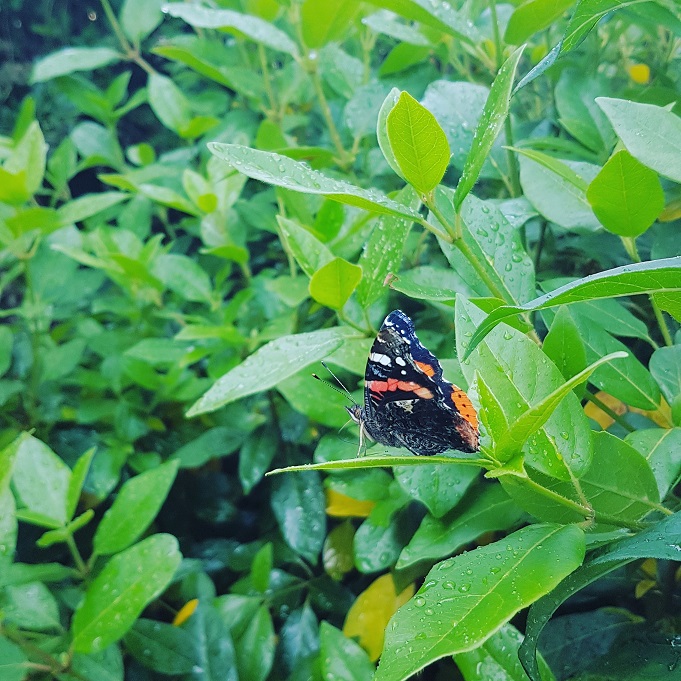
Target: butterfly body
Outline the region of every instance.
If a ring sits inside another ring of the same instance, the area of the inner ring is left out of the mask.
[[[479,450],[478,420],[476,412],[465,392],[444,379],[441,367],[436,357],[423,346],[416,335],[411,319],[398,309],[387,316],[372,346],[366,368],[364,405],[355,405],[347,409],[354,421],[360,425],[361,431],[374,441],[388,446],[404,447],[418,455],[433,455],[452,449],[471,453]]]

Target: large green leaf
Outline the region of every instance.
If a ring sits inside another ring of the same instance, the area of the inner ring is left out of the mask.
[[[517,49],[506,61],[500,69],[493,83],[481,117],[478,123],[472,145],[455,191],[454,202],[457,211],[477,181],[481,170],[498,134],[503,126],[509,111],[513,83],[519,60],[524,50],[524,46]]]
[[[179,464],[178,460],[174,459],[156,468],[137,475],[122,486],[112,506],[106,511],[99,524],[93,540],[94,550],[99,555],[114,554],[126,548],[141,536],[157,515],[169,492],[175,478]]]
[[[196,642],[186,629],[166,623],[148,619],[140,618],[135,623],[131,630],[125,636],[126,649],[144,666],[160,673],[172,675],[190,673],[193,667],[198,665],[199,661]]]
[[[156,534],[111,558],[94,580],[88,586],[83,600],[76,611],[72,622],[73,648],[79,652],[88,653],[100,651],[123,636],[133,624],[145,607],[165,590],[182,559],[175,536],[166,534]]]
[[[42,58],[35,63],[31,76],[31,82],[36,83],[52,79],[78,71],[88,71],[102,67],[122,59],[122,55],[117,51],[107,47],[69,47],[54,52]]]
[[[465,356],[469,355],[492,329],[505,318],[522,312],[539,310],[578,302],[630,295],[659,292],[677,294],[681,291],[681,255],[677,257],[650,261],[623,266],[591,275],[556,289],[523,305],[515,306],[505,305],[492,312],[477,329],[466,350]]]
[[[415,596],[393,616],[387,629],[384,650],[375,679],[379,681],[402,681],[442,657],[473,650],[489,638],[518,611],[549,592],[580,565],[584,556],[585,545],[583,532],[577,526],[535,525],[519,530],[500,541],[443,561],[434,567]]]
[[[335,258],[329,248],[307,229],[296,221],[277,214],[277,222],[282,243],[288,254],[292,257],[307,276],[312,277],[316,271]]]
[[[238,366],[221,377],[186,413],[190,417],[217,409],[231,402],[268,389],[313,363],[325,357],[341,346],[345,338],[353,337],[353,331],[343,327],[334,328],[282,337],[268,343],[259,349]],[[258,380],[253,382],[253,376],[257,376]]]
[[[27,673],[28,659],[20,647],[3,637],[0,640],[0,673],[4,681],[24,681]]]
[[[509,424],[514,424],[526,414],[533,414],[533,408],[541,404],[565,384],[564,378],[536,344],[517,330],[504,326],[493,331],[461,367],[470,385],[478,376],[480,385],[484,384],[489,395],[480,396],[484,421],[494,401],[503,415],[502,419],[488,419],[487,431],[481,439],[481,444],[486,447],[507,433]],[[565,396],[538,431],[532,434],[522,448],[522,453],[529,465],[540,470],[547,475],[567,481],[574,475],[578,477],[589,467],[591,456],[591,430],[577,397],[571,392]],[[467,343],[483,313],[464,297],[458,295],[455,308],[457,347],[457,355],[463,356]],[[530,373],[526,368],[530,366],[534,368]]]
[[[231,164],[235,169],[251,178],[298,192],[322,195],[339,202],[359,207],[369,211],[385,214],[391,214],[421,222],[421,217],[418,212],[392,200],[374,189],[366,190],[355,186],[346,181],[333,179],[318,171],[313,170],[306,165],[276,153],[265,152],[234,144],[210,143],[209,148],[215,155]]]
[[[681,182],[681,118],[667,109],[655,105],[603,97],[599,97],[596,101],[610,121],[613,127],[631,155],[643,164],[656,171],[661,175],[677,182]]]
[[[199,28],[209,28],[235,32],[276,51],[288,53],[292,56],[298,56],[298,49],[296,43],[285,33],[270,23],[256,16],[244,14],[227,9],[216,9],[178,2],[166,4],[163,10],[171,16],[181,18],[192,26]]]
[[[323,678],[330,679],[343,679],[343,681],[371,681],[373,676],[374,668],[365,651],[353,640],[345,636],[342,632],[324,620],[320,626],[320,649]]]
[[[626,237],[637,237],[649,228],[664,208],[665,198],[657,173],[638,161],[625,150],[621,150],[612,156],[591,183],[587,191],[587,198],[602,225],[612,233]]]
[[[625,441],[639,451],[649,463],[658,486],[660,498],[664,499],[670,490],[677,482],[681,473],[681,428],[676,427],[670,429],[654,428],[638,430],[626,436]]]
[[[561,604],[571,596],[583,588],[617,568],[635,559],[652,557],[664,560],[677,561],[681,550],[681,511],[657,523],[635,536],[613,543],[589,556],[582,566],[558,585],[556,589],[532,606],[527,619],[526,636],[519,653],[521,661],[532,681],[541,681],[536,661],[536,651],[539,635],[552,615]]]
[[[508,22],[504,37],[505,42],[517,45],[524,43],[533,34],[549,26],[557,19],[562,16],[569,7],[574,4],[575,0],[525,0],[516,7]]]
[[[446,136],[432,113],[406,92],[402,92],[387,117],[387,132],[391,149],[400,168],[402,176],[421,194],[428,194],[440,183],[449,163],[450,151]]]

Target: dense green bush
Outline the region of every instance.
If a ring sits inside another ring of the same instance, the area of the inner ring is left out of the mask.
[[[608,0],[446,3],[438,0],[221,0],[209,5],[137,0],[95,6],[13,0],[0,13],[6,63],[1,69],[0,206],[0,680],[127,681],[175,677],[200,681],[402,680],[431,664],[427,678],[593,680],[679,677],[681,406],[681,10],[673,0],[630,3]],[[360,458],[341,395],[310,376],[325,358],[359,400],[368,350],[385,314],[398,306],[413,316],[421,341],[441,359],[447,377],[468,390],[481,418],[481,453],[418,457],[376,445]]]

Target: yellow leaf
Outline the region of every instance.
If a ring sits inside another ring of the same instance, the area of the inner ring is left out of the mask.
[[[348,637],[357,637],[360,645],[366,650],[371,660],[376,661],[380,656],[383,646],[385,630],[390,619],[397,609],[409,600],[414,593],[414,587],[412,583],[397,596],[392,575],[388,573],[378,578],[364,591],[357,598],[348,612],[342,632]]]
[[[199,603],[199,599],[192,599],[183,605],[181,609],[177,613],[174,618],[172,622],[173,626],[180,626],[190,618],[193,614],[197,607]]]
[[[658,217],[658,222],[671,222],[681,217],[681,197],[676,199],[673,199],[667,204],[662,212]]]
[[[367,517],[375,505],[375,501],[367,501],[357,500],[331,489],[326,489],[326,511],[328,515],[336,517]]]
[[[608,414],[591,402],[587,402],[584,411],[587,416],[595,421],[605,430],[614,423],[614,419]],[[603,391],[599,391],[596,395],[596,397],[618,415],[623,415],[627,410],[626,405],[616,398]]]
[[[656,581],[644,579],[640,581],[636,584],[635,591],[635,597],[638,599],[642,598],[644,595],[656,585]]]
[[[648,411],[633,407],[629,407],[629,411],[643,415],[651,420],[661,427],[668,429],[673,427],[673,421],[670,407],[662,396],[658,409],[653,411]]]
[[[639,569],[649,578],[654,579],[657,577],[657,563],[656,559],[652,558],[648,558],[641,564]]]
[[[628,72],[630,77],[635,83],[642,84],[647,84],[650,80],[650,69],[648,65],[644,64],[634,64],[628,67]]]

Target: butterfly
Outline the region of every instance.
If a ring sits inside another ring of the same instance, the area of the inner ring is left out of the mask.
[[[365,435],[378,443],[394,447],[403,447],[418,455],[433,455],[452,449],[470,453],[479,451],[479,437],[477,413],[465,391],[444,379],[441,365],[435,356],[422,345],[416,334],[412,320],[400,310],[394,310],[385,319],[371,348],[365,371],[364,405],[355,404],[346,408],[352,418],[360,427],[360,441]]]

